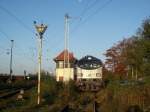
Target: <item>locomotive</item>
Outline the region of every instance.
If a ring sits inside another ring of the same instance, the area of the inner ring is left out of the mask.
[[[102,61],[99,59],[95,57],[88,55],[84,57],[77,61],[76,68],[76,82],[79,89],[83,91],[98,91],[102,85]]]

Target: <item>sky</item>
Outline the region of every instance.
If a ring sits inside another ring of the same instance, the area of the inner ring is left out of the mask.
[[[10,54],[10,50],[11,44],[10,40],[14,39],[13,56],[13,74],[22,75],[25,69],[29,73],[33,73],[37,72],[38,65],[37,58],[37,49],[38,43],[36,35],[35,36],[36,31],[32,21],[37,21],[37,25],[42,23],[48,25],[48,27],[44,35],[43,42],[42,67],[42,69],[49,72],[53,72],[55,69],[55,63],[53,60],[58,54],[64,50],[64,16],[67,12],[71,18],[69,22],[69,51],[73,52],[76,58],[79,59],[86,55],[91,55],[101,59],[104,63],[105,59],[104,52],[116,43],[124,38],[130,37],[136,33],[138,28],[140,27],[144,19],[150,16],[150,0],[0,0],[0,73],[9,73]]]

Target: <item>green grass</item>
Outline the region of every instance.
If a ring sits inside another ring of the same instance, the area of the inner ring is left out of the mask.
[[[135,84],[120,85],[120,80],[111,80],[108,85],[107,87],[96,93],[95,94],[91,92],[79,92],[76,87],[75,88],[74,82],[70,82],[69,85],[56,82],[52,77],[45,76],[47,77],[42,79],[41,89],[42,91],[41,95],[42,101],[40,105],[37,105],[37,87],[35,87],[25,92],[23,101],[16,101],[16,97],[14,97],[10,99],[2,100],[0,101],[0,105],[5,105],[3,106],[10,105],[7,108],[2,110],[2,112],[27,112],[25,111],[32,112],[60,112],[61,109],[67,104],[69,104],[70,108],[70,112],[82,112],[86,110],[87,112],[91,112],[92,107],[94,98],[94,95],[96,95],[96,99],[95,99],[98,103],[97,105],[99,109],[103,112],[124,112],[132,105],[137,105],[141,108],[143,109],[148,107],[150,103],[150,84],[149,82],[150,78],[145,78],[144,81],[145,83],[141,85]],[[128,82],[132,83],[132,80]],[[143,103],[144,100],[144,105]]]

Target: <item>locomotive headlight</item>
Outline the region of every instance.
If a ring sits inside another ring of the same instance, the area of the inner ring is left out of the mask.
[[[101,77],[101,74],[100,73],[96,73],[96,77]]]

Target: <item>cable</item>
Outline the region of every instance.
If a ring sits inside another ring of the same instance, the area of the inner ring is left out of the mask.
[[[81,21],[83,22],[79,24],[72,30],[72,34],[73,33],[79,29],[79,27],[85,23],[92,17],[99,12],[103,10],[101,9],[103,9],[109,4],[113,1],[111,0],[109,0],[106,2],[93,13],[87,17],[84,21]]]
[[[15,16],[12,12],[5,8],[0,5],[0,9],[6,13],[13,18],[22,26],[27,30],[32,33],[35,34],[33,30],[25,24],[22,20]],[[7,34],[5,32],[1,32],[3,33],[3,36],[4,34],[6,38],[10,41],[10,39],[9,39]],[[33,61],[31,62],[34,62],[33,59],[32,59],[29,57],[27,56],[29,55],[25,56],[27,58],[31,60]],[[25,54],[25,53],[24,52],[24,54]]]
[[[10,41],[11,40],[5,32],[0,29],[0,34],[1,32],[4,36],[1,37],[5,37],[5,38],[9,43]],[[5,50],[4,51],[7,49],[5,48],[1,46],[0,45],[1,50]],[[2,53],[1,52],[1,54],[2,54]]]
[[[4,36],[6,40],[7,39],[9,42],[11,40],[7,34],[1,29],[0,30],[0,34],[1,32]]]
[[[97,2],[99,2],[100,0],[95,0],[94,2],[91,3],[91,1],[90,2],[87,2],[86,6],[85,7],[81,13],[77,18],[79,18],[79,21],[78,21],[80,23],[81,22],[81,18],[83,18],[84,15],[86,14],[86,12],[87,12],[94,7],[97,4]],[[72,24],[74,21],[72,21],[70,24]],[[71,17],[72,19],[74,18]],[[91,4],[90,3],[91,3]]]
[[[6,39],[10,42],[11,39],[9,37],[5,32],[0,29],[0,32],[4,35],[5,39]],[[29,54],[27,53],[26,53],[22,50],[20,50],[19,46],[18,49],[17,47],[15,48],[17,49],[19,50],[17,51],[22,51],[24,55],[25,54]],[[6,48],[4,48],[0,46],[0,49],[4,50]],[[27,57],[29,55],[26,56],[29,60],[29,57]],[[3,52],[0,53],[1,55]],[[16,43],[15,45],[16,46]],[[20,54],[19,55],[20,57]],[[32,59],[32,61],[33,61],[33,60]]]
[[[7,9],[0,5],[0,9],[2,10],[12,17],[21,25],[26,29],[31,32],[34,33],[34,31],[29,27],[20,19],[17,17],[11,12]]]
[[[92,16],[92,17],[96,14],[98,13],[103,9],[109,4],[113,1],[111,0],[109,0],[105,3],[94,12],[93,14],[89,15],[85,21]]]
[[[90,6],[89,4],[90,2],[87,3],[87,5],[80,15],[80,17],[84,16],[86,12],[94,7],[100,0],[95,0]]]
[[[13,18],[22,26],[27,30],[30,31],[30,32],[35,34],[33,30],[25,24],[22,20],[15,16],[12,12],[0,5],[0,9],[6,13]],[[5,37],[9,42],[11,40],[7,34],[0,29],[0,31]]]

